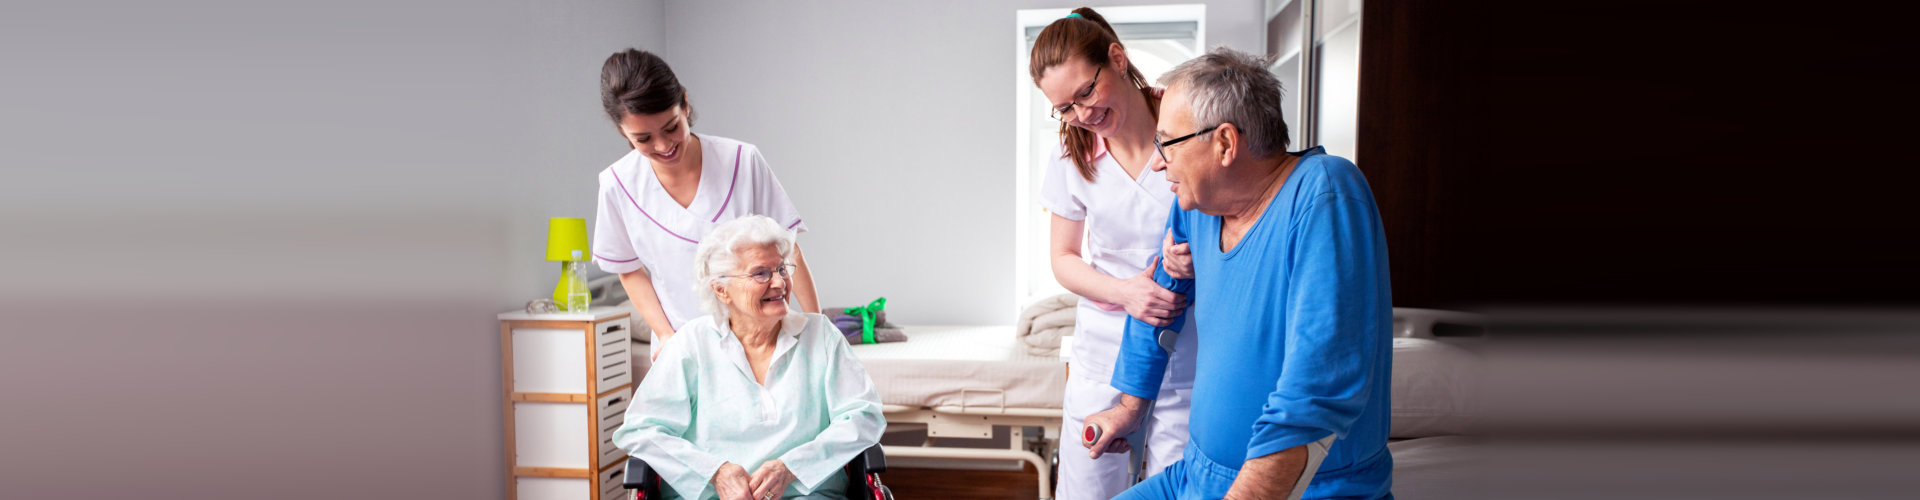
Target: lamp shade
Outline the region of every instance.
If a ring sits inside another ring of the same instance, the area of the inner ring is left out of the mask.
[[[574,260],[573,253],[579,251],[584,261],[589,251],[585,220],[580,218],[550,218],[549,223],[549,232],[547,244],[546,260],[553,261],[569,261]]]

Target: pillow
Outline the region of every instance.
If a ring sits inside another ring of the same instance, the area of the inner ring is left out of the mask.
[[[1465,434],[1473,419],[1473,397],[1479,364],[1477,355],[1465,349],[1437,340],[1421,338],[1393,338],[1393,345],[1390,405],[1390,438],[1409,438]]]
[[[619,279],[619,275],[605,275],[591,280],[586,284],[591,295],[593,305],[603,305],[629,303],[629,298],[623,285]]]

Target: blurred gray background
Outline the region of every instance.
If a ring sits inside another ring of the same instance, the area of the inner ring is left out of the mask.
[[[691,91],[700,116],[694,130],[758,143],[813,229],[802,237],[826,305],[863,303],[884,294],[894,316],[923,324],[1013,323],[1014,84],[1027,77],[1011,65],[1016,8],[1073,8],[1082,2],[1035,0],[976,2],[411,1],[277,2],[194,1],[6,4],[0,15],[0,310],[4,310],[0,387],[10,400],[0,412],[0,498],[71,498],[131,495],[167,498],[505,498],[497,314],[549,293],[559,267],[543,260],[547,217],[592,217],[597,172],[628,151],[598,104],[598,66],[613,51],[635,46],[663,54]],[[1208,1],[1209,43],[1261,48],[1262,0]]]

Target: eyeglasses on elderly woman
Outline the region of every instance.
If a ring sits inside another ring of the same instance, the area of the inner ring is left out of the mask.
[[[742,274],[720,275],[715,278],[719,278],[750,277],[755,282],[759,284],[767,284],[772,281],[774,275],[776,274],[784,280],[790,281],[792,273],[797,266],[793,264],[786,264],[775,268],[759,268],[750,273]]]

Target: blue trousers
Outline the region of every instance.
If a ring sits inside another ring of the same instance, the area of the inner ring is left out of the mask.
[[[1115,500],[1176,500],[1215,499],[1222,498],[1228,492],[1239,471],[1216,463],[1202,455],[1195,446],[1189,444],[1183,453],[1182,459],[1117,496]]]
[[[1115,499],[1136,500],[1209,500],[1223,498],[1231,488],[1238,474],[1238,469],[1219,464],[1210,459],[1190,441],[1180,460],[1171,464],[1159,473],[1123,492]],[[1351,495],[1339,492],[1340,482],[1324,483],[1313,483],[1335,437],[1329,436],[1321,440],[1305,445],[1308,455],[1305,465],[1308,473],[1299,479],[1293,498],[1345,498]],[[1392,500],[1392,496],[1383,485],[1378,492],[1369,492],[1353,498],[1376,498]],[[1304,495],[1311,489],[1320,489],[1314,495]]]

